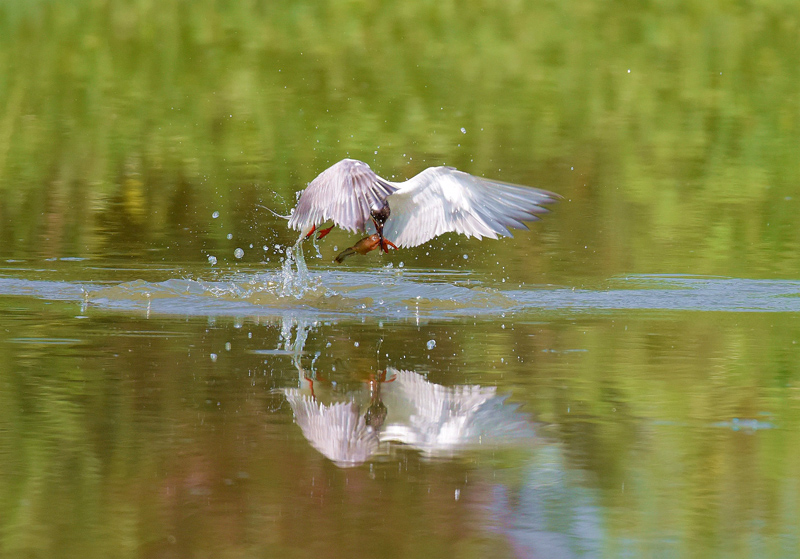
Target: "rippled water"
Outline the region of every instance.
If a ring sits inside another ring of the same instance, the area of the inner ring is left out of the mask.
[[[714,277],[642,275],[614,278],[594,288],[581,288],[546,285],[511,285],[468,271],[442,271],[386,267],[374,270],[346,271],[329,268],[308,269],[304,261],[298,266],[293,262],[273,271],[241,271],[216,275],[215,279],[175,278],[159,281],[136,280],[109,285],[88,283],[0,278],[0,294],[31,296],[43,299],[83,302],[84,309],[91,307],[133,311],[140,310],[161,314],[262,316],[271,317],[349,318],[367,316],[372,318],[419,319],[490,318],[509,313],[520,316],[548,311],[579,313],[620,310],[658,310],[744,312],[750,311],[795,313],[800,311],[800,281],[743,279]]]

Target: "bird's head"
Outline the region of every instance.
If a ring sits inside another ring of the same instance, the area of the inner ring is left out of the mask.
[[[380,209],[373,209],[370,214],[377,227],[378,225],[383,226],[390,215],[390,209],[388,203]]]

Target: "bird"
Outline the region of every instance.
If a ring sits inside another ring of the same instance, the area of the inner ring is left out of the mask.
[[[407,181],[393,182],[380,177],[363,161],[348,158],[341,160],[322,172],[300,194],[296,205],[289,215],[288,227],[301,232],[298,243],[316,233],[321,240],[335,226],[353,232],[364,232],[378,234],[378,242],[368,241],[369,237],[362,239],[349,254],[362,254],[378,248],[383,252],[393,249],[419,246],[444,233],[453,232],[480,239],[484,237],[496,239],[500,236],[512,236],[510,229],[527,229],[525,222],[537,221],[540,215],[548,211],[544,206],[560,199],[560,195],[545,190],[502,182],[475,176],[448,166],[429,167]],[[318,228],[331,221],[333,225],[323,229]]]

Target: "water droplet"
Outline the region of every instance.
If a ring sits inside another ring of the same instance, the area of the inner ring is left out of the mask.
[[[468,259],[468,255],[466,254],[464,254],[463,257],[466,261]]]
[[[244,251],[240,248],[236,248],[234,252],[234,256],[238,259],[241,259],[244,255]]]
[[[217,219],[218,218],[220,214],[219,211],[215,211],[212,213],[212,217],[213,219]]]
[[[225,350],[228,351],[230,351],[232,346],[230,342],[226,342],[225,346]]]
[[[354,342],[354,347],[359,347],[360,343],[359,345],[359,342],[355,341],[357,342]]]
[[[432,339],[428,341],[426,345],[427,349],[430,350],[434,349],[436,346],[436,341],[433,339]]]
[[[461,134],[466,134],[466,130],[463,126],[460,130],[463,133]]]
[[[217,259],[215,256],[211,255],[208,256],[208,261],[212,266],[216,264],[217,263]]]
[[[229,240],[231,240],[233,236],[231,233],[228,233],[226,237]]]
[[[212,362],[216,362],[218,357],[217,354],[213,353],[212,353],[210,354],[210,358]]]

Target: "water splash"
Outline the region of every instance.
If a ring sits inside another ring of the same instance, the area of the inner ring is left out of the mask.
[[[295,317],[283,317],[281,321],[281,328],[280,339],[278,349],[283,350],[298,358],[303,354],[306,341],[311,330],[317,325],[316,321],[307,320]],[[291,336],[294,329],[295,335]]]
[[[112,285],[22,279],[0,277],[0,295],[19,296],[79,302],[82,316],[94,307],[142,311],[159,314],[295,317],[306,321],[369,316],[389,319],[422,321],[434,318],[472,317],[514,313],[518,317],[525,313],[587,313],[635,310],[800,313],[800,281],[668,276],[638,276],[616,279],[601,290],[540,286],[500,289],[481,284],[474,276],[453,272],[388,269],[350,271],[320,268],[310,275],[299,247],[292,249],[279,269],[238,272],[214,280],[174,278],[159,282],[138,280]]]
[[[320,285],[319,277],[310,274],[304,258],[303,245],[302,237],[292,246],[286,248],[286,256],[284,257],[280,276],[281,284],[280,295],[283,297],[293,297],[300,299],[309,291],[316,290]]]

